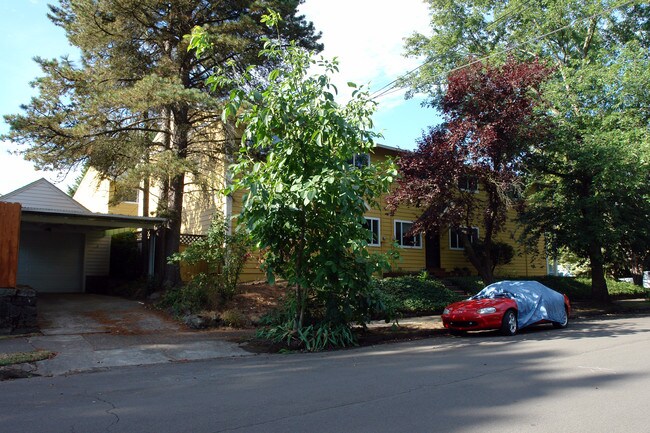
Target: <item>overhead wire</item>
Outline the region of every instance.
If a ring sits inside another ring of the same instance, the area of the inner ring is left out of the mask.
[[[614,6],[594,14],[580,18],[575,19],[568,24],[554,30],[513,45],[504,49],[476,59],[472,61],[445,71],[439,73],[438,77],[446,76],[452,73],[488,59],[514,50],[520,47],[534,42],[560,32],[584,20],[592,19],[628,5],[638,0],[629,0],[619,5]],[[387,95],[403,89],[403,88],[394,85],[433,61],[433,58],[406,72],[406,73],[385,85],[370,95],[371,99],[375,100]]]

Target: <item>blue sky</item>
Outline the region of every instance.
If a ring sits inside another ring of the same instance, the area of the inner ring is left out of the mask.
[[[334,81],[341,90],[348,81],[370,85],[371,90],[378,89],[418,64],[417,59],[405,59],[401,56],[403,39],[415,31],[428,32],[428,14],[425,4],[420,0],[327,0],[307,0],[300,9],[322,33],[325,50],[322,54],[327,58],[338,57],[340,64],[340,73]],[[28,83],[40,74],[40,70],[32,59],[37,56],[51,58],[69,55],[74,58],[76,50],[69,45],[62,30],[51,23],[47,17],[47,0],[12,0],[0,2],[0,58],[0,115],[18,113],[21,105],[27,103],[34,94]],[[379,143],[411,150],[424,129],[441,121],[433,109],[421,107],[421,97],[406,101],[401,91],[379,99],[378,110],[374,118],[376,129],[385,135]],[[15,144],[2,142],[0,146],[0,194],[4,194],[41,177],[45,177],[64,190],[75,179],[75,174],[37,172],[30,163],[17,156],[6,153],[19,149]],[[1,120],[0,133],[7,132],[8,126]]]

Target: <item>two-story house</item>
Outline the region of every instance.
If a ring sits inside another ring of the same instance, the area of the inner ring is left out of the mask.
[[[459,235],[450,229],[414,236],[406,236],[421,210],[415,208],[401,207],[391,216],[385,211],[386,197],[382,197],[380,209],[369,209],[366,214],[367,226],[371,233],[368,248],[381,252],[387,252],[395,243],[401,256],[392,266],[392,272],[418,272],[425,269],[437,275],[460,274],[475,275],[476,272],[465,256]],[[218,209],[227,217],[240,213],[244,191],[239,191],[227,197],[217,194],[208,196],[202,191],[188,185],[185,190],[182,220],[182,243],[205,234],[209,228],[212,217]],[[113,204],[110,199],[114,186],[108,180],[99,180],[95,171],[90,169],[79,186],[75,199],[93,211],[138,215],[142,214],[142,194],[133,193],[132,199]],[[517,277],[539,276],[547,273],[546,255],[540,254],[531,257],[517,241],[521,229],[515,220],[515,211],[511,210],[505,229],[495,240],[507,243],[514,247],[515,255],[511,263],[499,266],[494,273],[498,275]],[[370,155],[356,155],[351,163],[357,165],[371,164],[398,157],[402,150],[379,144]],[[262,280],[266,277],[259,267],[259,257],[253,253],[253,258],[247,262],[240,278],[242,282]],[[467,180],[465,185],[459,185],[459,188],[481,195],[480,184]],[[153,186],[148,209],[155,209],[156,190]],[[481,237],[482,225],[478,221],[473,228],[473,236]],[[219,167],[223,172],[223,179],[227,179],[225,167]],[[186,268],[183,277],[189,277]]]

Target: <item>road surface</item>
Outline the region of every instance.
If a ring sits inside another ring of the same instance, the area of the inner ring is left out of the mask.
[[[122,368],[62,377],[24,379],[0,383],[0,432],[14,433],[171,432],[516,432],[650,432],[650,317],[635,317],[581,321],[562,331],[543,326],[506,339],[488,332],[467,337],[445,337],[327,353],[275,355]]]

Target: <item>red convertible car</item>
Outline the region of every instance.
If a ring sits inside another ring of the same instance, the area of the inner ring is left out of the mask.
[[[442,321],[445,328],[458,332],[481,330],[500,330],[502,334],[510,336],[516,334],[519,329],[538,323],[551,322],[555,328],[565,328],[568,324],[570,309],[570,303],[568,297],[553,290],[535,281],[502,281],[488,286],[475,295],[466,300],[454,303],[445,308],[442,315]]]

